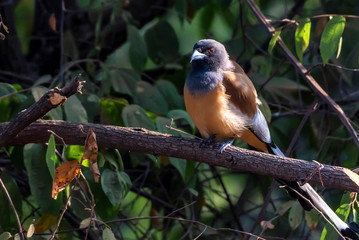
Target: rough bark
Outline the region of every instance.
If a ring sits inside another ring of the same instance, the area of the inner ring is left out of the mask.
[[[318,172],[319,165],[314,162],[276,156],[269,154],[253,151],[235,147],[229,147],[226,151],[221,154],[217,154],[217,146],[211,145],[206,147],[200,148],[199,140],[195,139],[178,137],[151,131],[141,128],[129,128],[105,125],[85,123],[71,123],[63,121],[46,121],[40,120],[33,123],[16,136],[8,141],[6,145],[12,145],[32,143],[46,143],[51,133],[47,130],[54,132],[63,139],[56,138],[58,143],[63,144],[62,140],[67,144],[74,144],[79,145],[84,144],[88,129],[91,127],[96,134],[99,148],[108,148],[125,149],[131,151],[145,152],[158,156],[169,156],[188,159],[209,164],[215,166],[220,166],[235,170],[270,176],[291,181],[307,181],[314,185],[321,185],[320,177],[326,187],[352,191],[359,191],[359,176],[348,169],[340,167],[324,165]],[[0,126],[0,134],[8,127],[9,123],[2,123]]]

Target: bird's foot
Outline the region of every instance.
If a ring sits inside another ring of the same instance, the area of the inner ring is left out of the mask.
[[[217,151],[218,154],[220,154],[229,146],[233,144],[234,140],[235,139],[230,139],[230,140],[226,142],[220,143],[220,147]]]
[[[215,143],[215,135],[213,135],[209,138],[203,139],[201,139],[200,144],[200,148],[203,148],[207,146],[212,145]]]

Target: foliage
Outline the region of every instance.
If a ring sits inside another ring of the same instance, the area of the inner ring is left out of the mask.
[[[231,56],[241,64],[255,84],[262,102],[261,109],[269,122],[274,141],[285,151],[292,141],[295,147],[289,151],[292,157],[348,167],[356,167],[359,150],[340,121],[303,81],[275,45],[277,38],[281,38],[331,97],[340,104],[356,129],[358,124],[358,90],[357,71],[350,70],[358,67],[358,18],[349,16],[355,14],[356,0],[330,1],[324,7],[319,0],[304,1],[304,7],[294,8],[303,1],[258,1],[259,7],[276,28],[275,36],[269,37],[244,1],[229,0],[221,1],[183,0],[161,1],[143,1],[77,0],[67,6],[63,15],[48,6],[22,0],[16,8],[16,28],[8,31],[17,31],[33,82],[0,82],[0,122],[9,121],[39,98],[50,88],[62,85],[72,79],[75,74],[82,72],[86,83],[83,95],[71,96],[64,105],[49,112],[44,118],[77,122],[90,122],[130,127],[140,127],[184,137],[199,136],[185,109],[182,94],[183,83],[190,68],[189,59],[193,44],[203,38],[212,38],[224,43]],[[25,230],[35,227],[34,239],[40,238],[40,232],[50,235],[69,196],[70,204],[59,227],[59,239],[83,239],[86,231],[76,230],[79,226],[84,228],[91,227],[90,235],[107,239],[193,239],[201,235],[203,239],[237,238],[239,234],[235,230],[285,238],[313,238],[334,239],[338,234],[315,212],[306,213],[276,184],[268,204],[265,199],[271,181],[269,177],[234,172],[221,168],[215,168],[188,160],[110,149],[99,149],[98,161],[101,177],[97,184],[89,169],[89,161],[82,161],[82,171],[84,176],[75,181],[54,200],[50,197],[55,168],[64,161],[81,160],[85,149],[81,146],[56,146],[52,136],[47,145],[35,144],[3,148],[0,154],[1,178],[9,191]],[[336,190],[325,190],[324,197],[344,218],[353,219],[353,209],[358,210],[356,199]],[[18,226],[4,193],[0,189],[0,237],[18,233]],[[39,26],[46,29],[45,43],[49,38],[57,40],[39,48],[36,41]],[[309,116],[302,129],[297,129],[305,114]],[[311,106],[317,100],[319,104],[317,110],[311,113]],[[263,214],[259,215],[263,203],[267,206]],[[55,68],[45,67],[53,61]],[[22,79],[23,74],[11,72]],[[338,14],[331,17],[319,14]],[[239,140],[237,146],[246,147]],[[24,21],[23,15],[32,20]],[[62,54],[62,66],[58,66]],[[26,169],[27,177],[22,174]],[[12,69],[1,69],[8,72]]]

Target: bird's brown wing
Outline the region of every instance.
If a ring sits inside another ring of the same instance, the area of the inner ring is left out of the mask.
[[[235,106],[244,114],[248,116],[251,120],[254,117],[257,111],[257,96],[256,91],[251,81],[245,73],[234,72],[230,71],[224,71],[223,84],[225,88],[225,92],[229,97],[229,101]]]

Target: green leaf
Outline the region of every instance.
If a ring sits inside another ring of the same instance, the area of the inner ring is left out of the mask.
[[[295,43],[296,53],[300,61],[302,61],[303,54],[309,45],[310,39],[311,22],[309,18],[305,18],[300,20],[295,33]]]
[[[87,123],[88,121],[87,113],[85,109],[80,101],[77,97],[77,96],[74,96],[74,95],[67,99],[67,100],[64,104],[64,108],[66,116],[67,121],[72,122],[80,122]]]
[[[10,232],[2,232],[4,233],[0,234],[0,240],[7,240],[11,238],[12,236]]]
[[[166,21],[160,21],[152,27],[147,30],[145,34],[145,38],[147,45],[148,49],[148,53],[150,57],[154,63],[167,63],[172,62],[178,57],[179,45],[178,39],[174,30],[170,24]]]
[[[173,83],[169,81],[165,80],[157,80],[155,84],[156,88],[158,89],[165,99],[170,109],[174,109],[176,108],[180,109],[184,109],[184,101],[182,97],[179,94],[177,89]]]
[[[51,199],[52,185],[52,179],[47,166],[45,163],[46,155],[46,146],[39,144],[27,144],[24,148],[24,159],[25,167],[27,171],[29,179],[29,183],[32,195],[33,195],[40,208],[41,213],[47,212],[53,214],[58,214],[62,201],[62,193],[59,194],[57,200]]]
[[[120,152],[116,149],[110,149],[112,150],[107,150],[103,152],[103,155],[106,161],[108,161],[116,170],[120,171],[124,171],[124,167],[122,159]]]
[[[116,240],[115,236],[111,229],[106,227],[103,231],[102,235],[102,239],[105,240]]]
[[[0,189],[0,221],[1,231],[9,231],[13,233],[14,229],[18,229],[17,225],[17,221],[14,213],[10,205],[7,197],[5,193],[1,187]],[[4,184],[12,200],[20,219],[22,218],[22,197],[19,189],[14,179],[9,175],[5,172],[1,172],[0,177]]]
[[[324,66],[332,56],[338,51],[341,51],[338,48],[345,26],[346,19],[342,16],[334,16],[333,18],[329,20],[324,29],[321,37],[320,44],[320,51],[323,62]]]
[[[294,230],[299,226],[302,221],[303,215],[303,209],[298,201],[296,201],[292,206],[289,212],[288,221],[289,219],[289,224],[292,230]]]
[[[129,51],[131,64],[133,68],[139,71],[143,71],[146,62],[148,53],[147,52],[147,47],[146,43],[143,38],[140,34],[137,28],[134,27],[130,25],[127,25],[127,29],[128,39],[130,42],[130,47]]]
[[[178,158],[170,157],[169,160],[170,158],[170,163],[178,170],[181,176],[185,181],[186,178],[186,164],[187,166],[186,160]]]
[[[122,110],[129,104],[127,100],[123,98],[120,98],[116,99],[100,99],[101,113],[101,123],[105,123],[109,121],[110,121],[111,124],[116,125],[122,126],[124,125],[121,114]]]
[[[101,177],[101,185],[104,192],[113,206],[115,206],[121,203],[124,198],[127,194],[132,185],[131,181],[127,174],[124,172],[114,171],[108,170],[110,169],[105,169]]]
[[[106,60],[105,65],[108,68],[115,68],[132,69],[130,58],[129,54],[130,44],[129,42],[126,42],[117,49],[110,55],[108,56]]]
[[[183,119],[187,121],[187,122],[191,127],[194,133],[195,127],[195,126],[192,120],[186,111],[180,109],[176,109],[168,112],[167,116],[172,119],[175,120]]]
[[[80,162],[84,152],[84,146],[80,145],[69,145],[65,147],[64,152],[65,157],[67,161],[76,160]]]
[[[139,106],[137,105],[129,105],[124,108],[122,112],[122,116],[124,123],[126,127],[141,127],[145,128],[149,130],[155,130],[155,128],[154,124],[151,119],[147,116],[145,110]]]
[[[166,101],[159,90],[155,87],[149,83],[144,81],[140,81],[136,83],[136,88],[135,103],[139,105],[145,109],[160,114],[166,114],[168,111],[168,106]]]
[[[276,30],[275,33],[271,39],[269,43],[268,50],[269,54],[272,54],[273,49],[276,44],[277,41],[279,36],[280,36],[281,32],[281,30]]]
[[[319,222],[320,218],[320,216],[316,210],[312,209],[312,210],[308,212],[309,211],[305,211],[305,217],[307,225],[310,229],[315,229],[317,226]]]
[[[334,228],[333,227],[333,226],[328,223],[326,223],[324,228],[320,239],[322,240],[327,239],[336,239],[338,238],[338,234]],[[344,221],[346,221],[349,215],[351,208],[349,204],[345,203],[346,204],[342,204],[335,212],[339,217],[341,219]]]
[[[116,92],[129,95],[129,96],[133,96],[136,90],[136,83],[140,81],[141,79],[140,75],[133,71],[128,69],[119,69],[117,70],[109,70],[109,78],[111,82],[113,88],[115,92]]]
[[[54,181],[55,173],[55,168],[57,160],[57,158],[55,150],[56,145],[55,144],[55,140],[53,134],[51,134],[49,139],[46,154],[46,163],[49,170],[51,176]]]
[[[36,102],[37,101],[43,96],[43,95],[47,93],[48,89],[44,87],[40,86],[38,86],[33,88],[32,89],[32,94]],[[62,120],[63,118],[63,113],[61,108],[59,107],[53,109],[46,114],[47,115],[53,120]],[[45,74],[44,78],[46,76]]]

